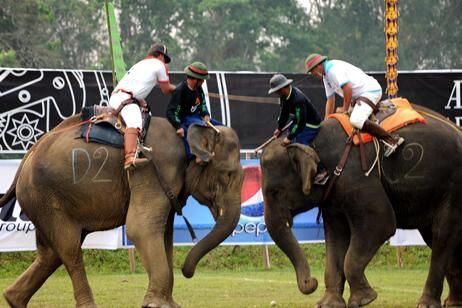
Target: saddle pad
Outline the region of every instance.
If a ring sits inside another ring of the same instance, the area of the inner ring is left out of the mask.
[[[105,122],[94,125],[86,124],[82,126],[82,130],[80,136],[82,138],[87,142],[94,142],[113,146],[117,148],[123,148],[124,144],[124,139],[122,135],[111,125],[108,123]]]
[[[379,125],[388,132],[392,132],[397,130],[407,125],[415,123],[426,123],[425,118],[416,111],[412,106],[407,99],[403,98],[396,98],[391,100],[397,108],[396,112],[392,115],[383,120]],[[328,116],[328,118],[333,118],[337,120],[341,125],[345,131],[348,136],[351,137],[353,131],[353,127],[349,120],[349,115],[339,113],[335,113]],[[364,144],[373,140],[373,136],[367,133],[361,133],[361,138]],[[359,145],[359,140],[356,135],[353,140],[355,145]]]

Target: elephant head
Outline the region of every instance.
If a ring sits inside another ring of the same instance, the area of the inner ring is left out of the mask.
[[[265,222],[270,235],[277,245],[290,259],[296,271],[299,290],[306,295],[315,291],[317,287],[317,280],[311,277],[308,263],[305,256],[291,230],[293,222],[293,216],[314,206],[307,197],[312,191],[312,182],[316,173],[317,165],[319,159],[316,153],[312,148],[299,144],[293,144],[285,148],[280,145],[280,139],[268,145],[261,158],[261,164],[263,177],[262,182],[262,188],[265,206]]]
[[[240,151],[238,137],[232,129],[225,127],[219,127],[220,134],[210,128],[192,124],[188,132],[188,140],[192,153],[201,159],[205,164],[198,164],[192,161],[186,170],[186,190],[201,203],[208,206],[216,222],[215,226],[210,233],[192,248],[186,259],[182,270],[185,277],[192,277],[198,262],[205,254],[217,246],[231,234],[239,221],[241,201],[241,188],[243,180],[243,170],[240,164]]]

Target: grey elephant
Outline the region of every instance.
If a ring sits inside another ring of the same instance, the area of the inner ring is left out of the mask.
[[[125,223],[127,235],[137,248],[149,277],[149,283],[142,307],[178,307],[172,297],[173,281],[172,257],[173,247],[173,223],[175,211],[160,184],[153,165],[127,173],[123,169],[123,154],[121,149],[94,143],[87,143],[82,139],[75,139],[80,119],[76,116],[65,121],[40,139],[27,153],[21,163],[12,185],[0,202],[0,208],[15,195],[24,211],[36,227],[37,257],[31,266],[10,286],[3,293],[11,307],[25,307],[33,295],[59,266],[64,264],[72,282],[77,307],[96,307],[95,303],[85,272],[82,257],[81,245],[87,234],[95,231],[112,229]],[[196,125],[191,127],[188,135],[192,151],[208,164],[200,165],[193,162],[187,166],[182,140],[176,136],[174,128],[164,118],[152,118],[145,143],[153,148],[152,154],[163,173],[164,180],[177,196],[182,190],[185,195],[191,195],[209,208],[216,222],[211,232],[195,245],[187,256],[182,270],[186,277],[192,277],[198,262],[205,254],[217,246],[231,234],[237,224],[240,214],[240,195],[243,178],[238,137],[231,128],[219,127],[221,133],[217,134],[213,129]]]
[[[441,307],[441,296],[445,276],[449,286],[449,294],[444,302],[446,306],[462,306],[462,204],[462,134],[460,129],[440,115],[422,107],[415,106],[428,121],[408,126],[398,130],[407,142],[392,156],[387,158],[380,157],[380,175],[377,167],[368,178],[361,170],[359,149],[353,149],[343,171],[326,201],[322,203],[325,187],[312,184],[319,160],[330,170],[334,170],[345,148],[346,134],[335,119],[325,120],[312,148],[296,143],[284,149],[280,144],[281,140],[276,140],[267,147],[261,157],[261,163],[263,175],[262,186],[265,203],[265,221],[271,237],[290,259],[294,266],[300,291],[308,295],[317,288],[317,280],[311,276],[307,261],[291,230],[294,215],[320,205],[322,210],[326,243],[325,294],[317,303],[316,307],[357,307],[366,305],[376,299],[377,293],[369,284],[364,272],[367,265],[382,244],[393,235],[397,227],[405,229],[418,229],[432,251],[429,273],[421,296],[416,305],[420,308]],[[372,143],[367,143],[366,148],[367,161],[372,162],[376,154]],[[343,298],[345,281],[350,285],[350,297],[347,304]]]

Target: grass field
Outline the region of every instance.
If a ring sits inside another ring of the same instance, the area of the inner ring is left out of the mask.
[[[185,308],[190,307],[270,307],[271,301],[276,301],[276,307],[313,307],[316,301],[320,299],[324,291],[321,272],[318,268],[313,274],[321,282],[317,291],[311,295],[304,295],[299,292],[295,280],[295,275],[292,270],[246,271],[228,271],[220,272],[200,271],[191,279],[185,279],[178,271],[175,275],[174,299]],[[369,280],[379,294],[377,300],[367,307],[414,307],[420,295],[426,276],[426,270],[370,269],[367,274]],[[131,274],[108,274],[100,275],[92,273],[89,278],[97,304],[101,307],[140,307],[147,283],[147,276],[141,273]],[[61,274],[52,276],[32,299],[28,307],[71,307],[75,306],[70,279],[66,275]],[[0,290],[4,288],[15,280],[11,278],[0,278]],[[2,297],[1,306],[8,306]]]
[[[191,279],[184,278],[179,270],[185,254],[189,248],[175,248],[175,276],[174,299],[183,307],[269,307],[272,300],[277,303],[275,307],[312,307],[322,296],[325,289],[323,279],[324,263],[323,244],[305,246],[313,274],[318,279],[319,285],[318,290],[313,295],[304,295],[299,292],[296,284],[294,271],[286,257],[281,254],[276,247],[270,247],[272,268],[268,270],[261,269],[261,247],[242,247],[237,251],[231,247],[220,247],[204,258],[198,266],[195,276]],[[371,263],[366,274],[371,284],[379,294],[377,300],[367,307],[414,307],[419,298],[426,278],[427,272],[429,250],[425,248],[408,248],[404,254],[405,268],[397,268],[394,248],[384,246]],[[140,307],[144,296],[147,284],[147,277],[138,261],[136,273],[130,274],[128,270],[127,254],[124,250],[112,252],[91,250],[85,252],[85,261],[88,271],[89,279],[98,307]],[[71,282],[65,271],[61,267],[45,284],[31,300],[29,307],[74,307],[74,302]],[[4,289],[13,282],[29,263],[34,253],[1,253],[0,258],[0,291]],[[0,307],[7,307],[3,297],[0,301]],[[445,287],[443,300],[447,294],[447,285]],[[347,288],[345,299],[349,293]]]

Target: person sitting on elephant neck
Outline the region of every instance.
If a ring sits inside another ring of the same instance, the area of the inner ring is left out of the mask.
[[[204,80],[209,80],[209,76],[207,67],[204,63],[196,61],[187,66],[184,70],[186,74],[186,79],[179,84],[170,99],[167,109],[167,119],[174,127],[178,136],[183,138],[186,154],[188,161],[194,158],[187,141],[187,133],[190,125],[196,123],[203,125],[208,122],[214,125],[223,125],[223,124],[211,118],[206,104],[205,95],[202,86]],[[196,163],[201,164],[202,162],[200,158],[196,157]]]
[[[109,101],[109,105],[116,110],[116,113],[120,113],[126,125],[124,137],[124,148],[125,156],[124,169],[132,169],[146,165],[149,161],[145,158],[138,157],[138,139],[142,126],[142,119],[141,108],[146,108],[147,104],[143,101],[149,94],[155,86],[159,83],[161,90],[164,94],[172,93],[176,87],[170,83],[168,73],[167,65],[171,60],[167,52],[167,46],[160,44],[153,44],[148,52],[147,57],[134,65],[124,76],[117,85],[112,93]]]
[[[343,98],[343,106],[335,108],[337,113],[346,113],[351,111],[350,122],[353,127],[368,133],[378,138],[385,146],[384,156],[388,157],[395,152],[396,148],[404,142],[403,138],[397,135],[392,135],[377,124],[369,119],[381,98],[382,94],[382,88],[376,79],[366,74],[359,68],[349,63],[339,60],[330,60],[321,54],[313,53],[307,57],[305,64],[308,73],[323,81],[327,98],[326,102],[325,119],[329,115],[334,112],[335,102],[335,93]]]
[[[289,128],[289,132],[282,142],[282,146],[287,146],[292,143],[300,143],[306,145],[310,145],[311,141],[315,138],[321,127],[321,118],[309,99],[303,92],[296,87],[291,85],[294,80],[288,79],[283,74],[275,74],[270,80],[270,87],[268,94],[276,93],[280,98],[280,112],[277,123],[278,127],[273,133],[275,137],[280,137],[283,128],[291,117],[293,121]],[[327,181],[328,177],[328,173],[325,167],[324,168],[320,162],[318,171],[314,183],[324,185]]]

